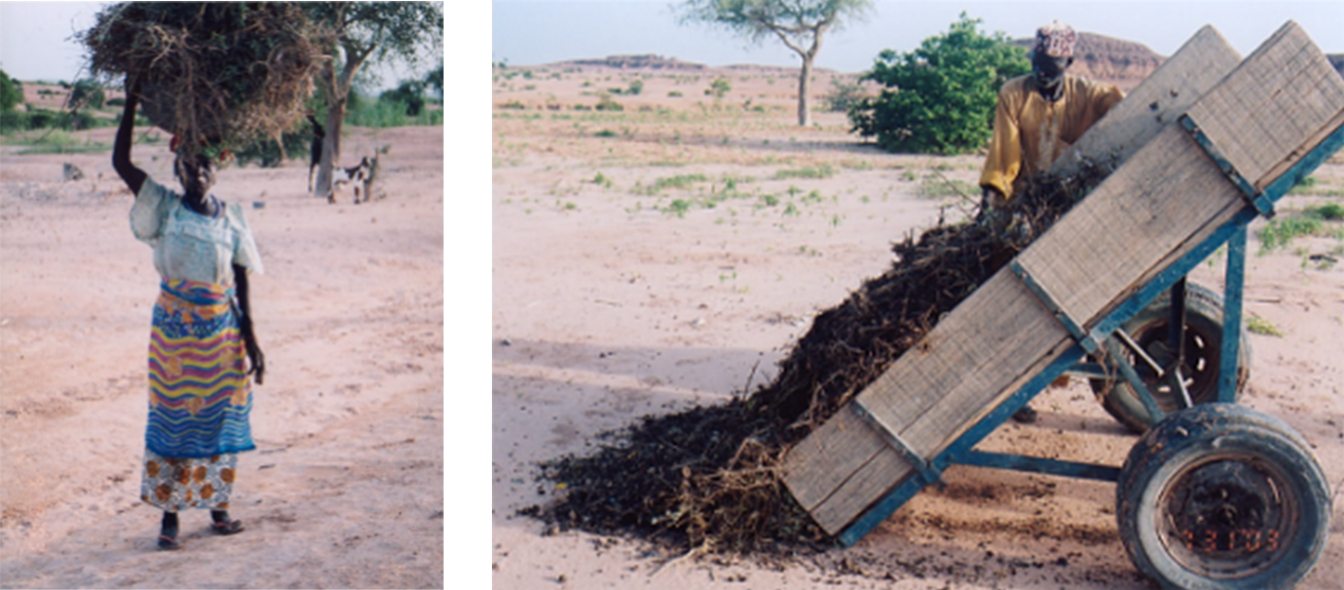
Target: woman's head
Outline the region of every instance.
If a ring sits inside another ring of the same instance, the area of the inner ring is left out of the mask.
[[[203,199],[209,192],[215,182],[215,167],[211,159],[204,154],[197,154],[193,157],[184,157],[180,152],[175,161],[174,172],[182,186],[187,197],[193,199]]]

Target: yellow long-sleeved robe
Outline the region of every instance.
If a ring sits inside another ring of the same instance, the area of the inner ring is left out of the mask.
[[[1065,76],[1063,98],[1054,102],[1046,101],[1035,88],[1035,84],[1029,75],[1008,80],[1000,90],[993,126],[993,133],[979,186],[997,189],[1007,199],[1011,199],[1015,191],[1014,183],[1048,167],[1071,145],[1112,107],[1123,98],[1123,93],[1115,86],[1074,76]]]

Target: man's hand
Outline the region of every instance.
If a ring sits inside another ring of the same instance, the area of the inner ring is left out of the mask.
[[[995,227],[1001,224],[1001,218],[1006,218],[1006,203],[1003,195],[995,189],[988,187],[983,187],[980,209],[975,219],[976,224],[983,227]]]

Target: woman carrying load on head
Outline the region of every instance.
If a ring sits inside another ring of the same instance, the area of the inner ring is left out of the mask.
[[[226,204],[208,193],[214,182],[215,163],[206,155],[179,148],[173,169],[183,189],[180,194],[159,184],[131,162],[130,154],[139,83],[128,78],[124,111],[115,140],[112,165],[136,197],[129,219],[135,237],[153,247],[153,262],[163,281],[154,310],[148,358],[149,394],[141,500],[165,511],[158,543],[161,550],[180,547],[177,512],[190,508],[210,509],[213,532],[228,535],[244,530],[240,521],[228,518],[229,500],[237,472],[237,453],[255,449],[250,430],[251,389],[249,376],[255,372],[258,385],[263,382],[264,358],[252,331],[247,272],[263,270],[254,240],[238,204]],[[252,364],[245,369],[244,355]]]

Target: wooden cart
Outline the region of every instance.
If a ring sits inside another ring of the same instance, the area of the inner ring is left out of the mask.
[[[1055,225],[969,297],[846,406],[790,451],[784,462],[786,486],[823,530],[852,545],[953,464],[1011,469],[1116,482],[1119,535],[1137,568],[1169,588],[1290,588],[1308,574],[1322,553],[1329,528],[1330,498],[1323,472],[1298,434],[1278,420],[1235,404],[1243,362],[1241,308],[1247,226],[1260,215],[1272,216],[1275,202],[1344,144],[1344,81],[1299,26],[1290,21],[1243,61],[1211,27],[1204,28],[1082,138],[1054,168],[1065,171],[1085,160],[1110,162],[1115,170]],[[1125,397],[1106,408],[1131,426],[1150,427],[1120,467],[978,451],[973,447],[1067,370],[1109,379]],[[1215,321],[1216,350],[1190,351],[1192,301],[1209,297],[1186,286],[1185,275],[1224,245],[1228,251],[1223,307]],[[1165,329],[1139,343],[1126,327],[1156,301],[1165,301]]]

